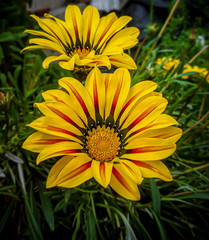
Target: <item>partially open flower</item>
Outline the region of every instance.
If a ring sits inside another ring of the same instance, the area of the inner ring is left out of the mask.
[[[45,31],[26,30],[25,32],[42,37],[40,38],[34,38],[29,41],[30,44],[36,44],[24,48],[23,50],[39,48],[44,49],[49,49],[58,52],[60,56],[50,56],[45,59],[42,67],[47,68],[50,63],[54,61],[59,61],[60,66],[65,69],[80,71],[88,71],[93,67],[97,66],[99,67],[106,66],[109,70],[112,65],[118,67],[124,67],[130,69],[136,69],[136,65],[132,58],[123,51],[136,45],[138,41],[137,37],[139,34],[139,30],[134,27],[130,27],[123,29],[132,18],[128,16],[123,16],[118,18],[114,12],[107,15],[107,16],[100,18],[99,12],[95,7],[89,6],[84,9],[83,14],[81,14],[80,8],[74,5],[69,5],[66,10],[65,15],[65,22],[48,14],[44,14],[46,18],[42,19],[34,15],[30,15],[38,22],[39,26]]]
[[[94,177],[103,187],[111,186],[114,190],[127,199],[136,200],[140,200],[140,194],[137,185],[141,184],[144,178],[160,178],[166,181],[171,181],[172,177],[168,169],[160,160],[169,156],[175,151],[176,147],[175,143],[180,137],[182,133],[181,129],[173,126],[178,124],[170,115],[162,114],[166,107],[168,101],[161,94],[153,91],[157,88],[157,84],[151,81],[144,81],[136,84],[130,88],[131,81],[129,73],[127,69],[121,68],[117,69],[113,74],[103,74],[96,68],[89,73],[84,87],[80,82],[73,78],[65,77],[59,80],[59,83],[67,92],[60,90],[49,90],[43,93],[45,102],[35,104],[45,116],[36,120],[28,125],[38,131],[28,137],[24,143],[23,148],[39,153],[37,160],[37,164],[52,157],[63,156],[52,168],[47,179],[47,188],[57,186],[68,188],[73,188]]]

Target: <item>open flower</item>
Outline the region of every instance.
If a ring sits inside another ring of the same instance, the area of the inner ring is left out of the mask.
[[[63,155],[65,156],[56,162],[49,173],[47,181],[47,188],[57,186],[68,188],[73,188],[94,177],[105,189],[109,185],[117,192],[124,197],[131,200],[140,200],[140,194],[137,185],[141,184],[143,178],[160,178],[166,181],[171,181],[172,177],[168,169],[160,160],[169,156],[175,151],[176,147],[175,143],[180,137],[182,132],[179,128],[172,126],[178,124],[170,115],[162,114],[166,107],[168,101],[161,94],[153,91],[157,88],[157,84],[151,81],[144,81],[136,84],[130,88],[130,75],[127,69],[123,68],[119,68],[112,74],[101,73],[97,67],[89,73],[84,86],[77,80],[69,77],[65,77],[59,80],[59,85],[67,91],[59,90],[49,90],[43,93],[45,102],[35,104],[44,115],[28,125],[38,131],[28,137],[24,143],[23,148],[39,153],[37,160],[37,164],[47,159]]]
[[[136,65],[132,58],[123,51],[136,45],[138,41],[137,38],[139,31],[136,27],[130,27],[123,29],[132,18],[128,16],[123,16],[118,18],[114,12],[107,15],[107,16],[100,18],[99,12],[95,7],[89,6],[84,9],[83,14],[82,15],[79,7],[72,5],[68,5],[65,14],[65,22],[48,14],[44,14],[46,18],[42,19],[34,15],[30,15],[38,22],[39,26],[45,31],[26,30],[25,32],[42,37],[40,38],[34,38],[29,41],[30,44],[36,44],[24,48],[22,51],[29,49],[41,48],[42,49],[49,49],[58,52],[60,56],[50,56],[45,59],[42,67],[47,68],[50,63],[54,61],[59,61],[60,66],[65,69],[87,71],[96,66],[100,67],[105,65],[109,70],[112,65],[118,67],[124,67],[130,69],[136,69]]]

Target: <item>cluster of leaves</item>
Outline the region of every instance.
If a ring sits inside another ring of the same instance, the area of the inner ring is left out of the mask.
[[[17,26],[12,27],[4,25],[3,32],[0,34],[1,48],[0,47],[1,73],[0,74],[1,91],[6,96],[8,94],[7,103],[1,103],[1,109],[0,109],[0,238],[30,239],[39,239],[59,238],[59,239],[73,238],[72,239],[208,239],[209,234],[207,229],[209,229],[208,217],[209,217],[208,200],[209,200],[209,143],[208,143],[209,125],[208,118],[201,119],[208,110],[207,107],[209,86],[206,81],[203,82],[201,77],[197,77],[196,81],[182,79],[182,66],[180,65],[175,70],[171,69],[165,73],[155,62],[158,57],[168,56],[179,58],[184,55],[185,63],[202,48],[194,43],[190,50],[182,54],[182,49],[189,49],[190,41],[188,37],[191,29],[186,31],[182,31],[179,37],[174,36],[169,40],[172,32],[175,33],[177,28],[182,24],[184,24],[183,19],[178,24],[169,25],[159,44],[153,51],[143,69],[132,72],[132,84],[142,80],[149,79],[158,83],[158,91],[162,92],[169,102],[166,112],[177,118],[184,132],[198,122],[200,123],[184,134],[178,143],[177,152],[165,161],[174,178],[172,182],[164,182],[160,180],[145,179],[140,187],[142,197],[141,202],[131,202],[114,193],[109,187],[105,189],[100,186],[94,180],[85,183],[82,186],[68,190],[54,188],[46,191],[45,184],[48,173],[56,159],[46,161],[37,166],[35,165],[36,154],[31,153],[20,148],[23,142],[32,131],[25,125],[38,117],[40,113],[33,106],[34,102],[42,102],[41,92],[58,87],[57,80],[64,76],[70,76],[69,72],[62,69],[54,63],[48,70],[43,69],[42,62],[45,57],[44,51],[33,51],[20,54],[20,50],[26,46],[27,36],[22,33],[25,28],[24,19],[26,19],[24,6],[18,5],[18,10],[7,16],[17,16]],[[148,38],[147,43],[142,48],[136,64],[140,67],[149,50],[157,38],[154,36]],[[209,63],[204,53],[197,60],[199,65],[204,62],[204,66],[200,66],[209,68]],[[208,37],[207,33],[203,29],[200,30],[201,34]],[[25,18],[21,15],[21,21],[18,14],[21,13],[25,16]],[[176,17],[172,21],[177,21]],[[12,10],[8,9],[9,14]],[[194,94],[198,87],[198,91]]]

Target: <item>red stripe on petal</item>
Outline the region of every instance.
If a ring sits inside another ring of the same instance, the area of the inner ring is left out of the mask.
[[[91,167],[91,163],[89,162],[86,163],[82,165],[78,168],[75,169],[67,175],[61,179],[60,178],[59,183],[69,180],[76,176],[81,174],[89,168]]]
[[[130,161],[132,162],[136,165],[140,167],[147,168],[151,170],[156,172],[160,172],[160,171],[152,166],[151,166],[148,164],[140,161],[132,160]]]
[[[93,91],[94,99],[95,111],[98,112],[99,112],[99,107],[98,98],[98,94],[96,82],[94,79]]]
[[[63,119],[77,128],[79,128],[79,126],[73,121],[71,120],[73,119],[71,119],[63,113],[57,109],[54,108],[50,106],[47,106],[50,110],[59,116]]]
[[[104,163],[100,163],[100,174],[102,179],[105,179],[105,164]]]
[[[85,113],[87,118],[90,116],[90,115],[85,103],[84,102],[82,98],[78,92],[72,85],[68,85],[68,86],[76,97],[79,102]]]
[[[126,150],[126,154],[131,154],[140,153],[153,152],[167,150],[173,148],[169,146],[148,146],[150,147],[146,147],[138,148],[130,149]]]
[[[53,144],[66,141],[70,141],[66,139],[43,139],[41,140],[33,141],[33,144],[42,144],[40,145],[49,144]]]
[[[151,106],[147,109],[139,116],[130,124],[128,128],[129,130],[135,126],[146,117],[153,111],[158,107],[158,105],[156,106],[157,105],[153,105]]]
[[[113,173],[116,178],[124,188],[135,196],[136,195],[132,188],[131,189],[124,177],[118,172],[116,168],[113,168],[112,171],[112,175]]]
[[[71,136],[77,137],[79,136],[75,134],[64,129],[59,128],[57,127],[49,126],[45,126],[43,127],[42,125],[42,128],[46,128],[48,130],[52,131],[59,132],[67,134]],[[41,127],[40,125],[39,128]]]
[[[117,103],[121,89],[122,85],[122,81],[120,81],[117,87],[117,89],[114,96],[111,109],[110,114],[113,115],[114,115],[114,113]]]

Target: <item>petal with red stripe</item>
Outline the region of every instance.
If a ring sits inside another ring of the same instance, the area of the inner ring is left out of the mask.
[[[163,159],[171,155],[176,149],[176,145],[172,142],[166,139],[148,138],[143,137],[143,138],[138,137],[136,138],[135,138],[131,141],[125,146],[126,152],[125,154],[121,156],[123,158],[141,161],[150,161]]]
[[[38,164],[43,161],[50,158],[65,155],[69,155],[76,156],[85,155],[87,154],[82,152],[83,148],[80,144],[73,142],[67,141],[69,142],[59,142],[54,144],[52,148],[52,146],[47,147],[42,150],[38,156],[36,161],[37,163]]]
[[[95,111],[96,115],[98,113],[100,113],[101,117],[104,118],[105,99],[105,83],[103,79],[102,75],[98,68],[94,68],[89,74],[86,80],[85,85],[85,86],[89,93],[94,103]]]
[[[140,169],[131,161],[129,160],[122,160],[121,158],[120,163],[120,164],[124,173],[125,174],[129,176],[136,184],[140,185],[142,183],[143,179]]]
[[[118,193],[125,198],[136,201],[140,200],[140,195],[137,184],[131,179],[128,175],[124,174],[122,167],[118,164],[114,164],[114,166],[112,170],[112,175],[110,183],[110,186]]]
[[[63,157],[54,164],[49,173],[47,178],[46,187],[49,188],[53,187],[57,185],[56,182],[57,184],[57,178],[60,173],[65,166],[74,158],[76,157],[73,156],[65,156]]]
[[[26,126],[28,126],[40,132],[51,135],[64,138],[81,143],[81,141],[77,138],[82,135],[78,128],[67,122],[62,119],[59,119],[51,117],[40,117],[31,123]]]
[[[106,94],[105,114],[106,119],[110,115],[114,116],[114,120],[116,120],[118,116],[129,93],[130,87],[130,81],[131,83],[130,75],[127,69],[123,68],[116,70],[113,75],[111,81],[109,81],[109,82]]]
[[[160,161],[150,161],[144,162],[132,160],[132,164],[133,163],[137,166],[138,166],[141,172],[143,177],[148,178],[159,178],[165,181],[172,181],[172,176],[170,172],[166,166]]]
[[[70,188],[76,187],[92,178],[93,176],[91,168],[91,158],[86,155],[84,156],[79,156],[72,159],[61,171],[56,180],[56,185],[61,187]]]
[[[50,146],[53,147],[53,144],[60,142],[65,142],[70,140],[68,139],[59,137],[43,133],[39,132],[34,132],[36,133],[31,134],[25,141],[22,146],[23,148],[33,152],[40,152],[45,148]]]
[[[93,119],[95,118],[95,114],[94,105],[92,100],[87,90],[82,84],[82,83],[77,80],[73,78],[67,77],[65,77],[59,80],[59,85],[66,89],[69,92],[71,101],[71,106],[72,108],[77,114],[86,124],[87,126],[88,120],[89,116],[90,117]]]
[[[97,182],[99,182],[102,186],[106,188],[107,187],[109,183],[111,178],[112,172],[113,163],[111,162],[106,162],[102,163],[98,161],[94,160],[92,162],[91,170],[92,168],[93,175]]]

